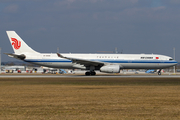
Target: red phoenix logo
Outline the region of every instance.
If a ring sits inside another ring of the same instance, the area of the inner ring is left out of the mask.
[[[14,45],[14,47],[16,50],[20,48],[21,46],[21,41],[19,41],[15,38],[11,38],[12,42],[13,41],[12,45]]]

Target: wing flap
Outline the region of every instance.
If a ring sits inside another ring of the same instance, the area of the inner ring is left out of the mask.
[[[75,58],[70,57],[66,57],[61,54],[57,53],[58,57],[64,58],[65,59],[69,59],[70,60],[74,63],[86,66],[102,66],[105,64],[103,62],[95,61],[83,59]]]

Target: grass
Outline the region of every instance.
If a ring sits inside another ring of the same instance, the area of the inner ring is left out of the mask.
[[[157,120],[162,119],[164,120],[175,119],[173,120],[180,119],[180,78],[112,78],[51,78],[53,79],[45,78],[42,79],[38,78],[0,78],[0,120],[6,119],[11,120],[17,119],[18,120],[30,119],[28,120],[36,119],[51,120],[68,119],[72,120],[87,119],[94,120],[105,119],[112,120],[116,119],[135,120]]]

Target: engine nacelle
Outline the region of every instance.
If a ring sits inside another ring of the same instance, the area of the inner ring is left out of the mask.
[[[108,66],[103,66],[100,68],[100,72],[113,73],[120,73],[120,66],[118,65],[106,65]]]

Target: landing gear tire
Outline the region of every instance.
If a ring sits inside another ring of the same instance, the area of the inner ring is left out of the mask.
[[[87,76],[92,75],[96,75],[96,72],[92,71],[94,72],[86,72],[85,75]]]
[[[91,72],[91,75],[96,75],[96,72]]]
[[[158,72],[158,75],[161,75],[161,68]]]
[[[161,75],[161,72],[158,72],[158,75]]]
[[[88,76],[92,74],[90,72],[86,72],[85,75]]]

